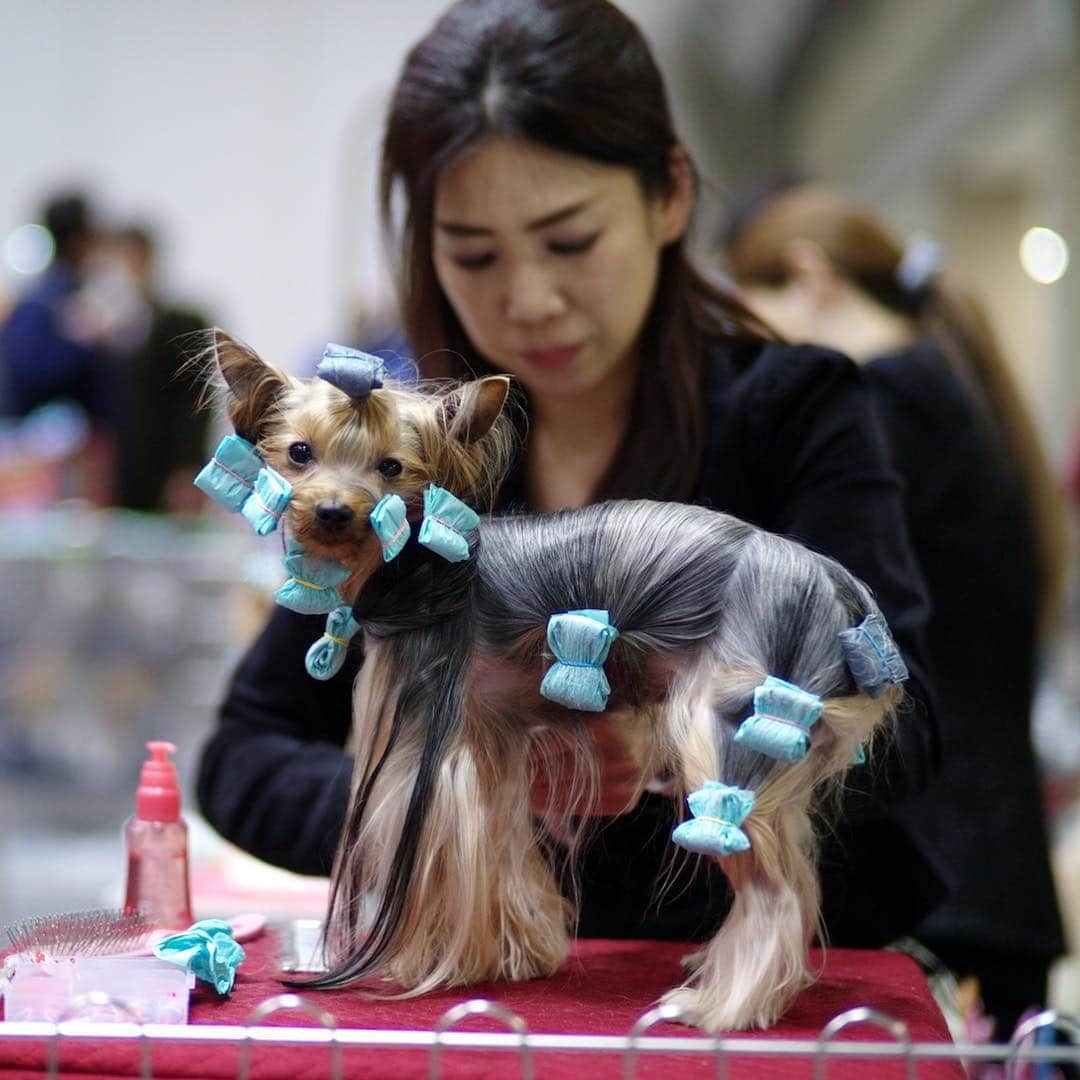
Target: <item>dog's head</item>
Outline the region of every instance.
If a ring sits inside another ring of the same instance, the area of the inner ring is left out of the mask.
[[[387,494],[398,493],[412,512],[420,505],[424,488],[433,483],[446,488],[481,511],[489,509],[510,458],[511,435],[502,413],[509,386],[507,377],[495,376],[441,390],[387,384],[359,402],[321,378],[302,379],[289,376],[263,361],[252,349],[217,329],[213,341],[214,358],[228,412],[237,434],[254,444],[266,463],[288,480],[293,493],[285,514],[285,529],[314,555],[338,559],[357,570],[380,552],[369,522],[370,510]]]

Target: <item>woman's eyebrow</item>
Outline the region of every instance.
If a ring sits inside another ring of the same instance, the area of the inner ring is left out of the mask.
[[[585,208],[590,200],[582,200],[547,214],[529,223],[525,227],[526,231],[537,231],[554,225],[575,215]],[[455,236],[494,236],[495,230],[484,227],[446,221],[436,221],[436,227],[442,231]]]

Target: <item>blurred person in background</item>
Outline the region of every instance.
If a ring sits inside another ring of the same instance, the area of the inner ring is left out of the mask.
[[[204,510],[204,501],[191,483],[205,456],[209,415],[198,409],[199,390],[188,375],[178,373],[196,333],[211,324],[204,313],[170,303],[161,294],[156,279],[157,245],[150,229],[133,225],[113,231],[104,244],[108,262],[101,268],[103,290],[113,313],[104,342],[119,375],[122,392],[118,422],[117,505],[136,510],[186,512]]]
[[[64,494],[80,495],[105,504],[112,497],[111,466],[115,449],[119,402],[115,374],[104,350],[99,327],[86,319],[81,299],[87,268],[99,240],[90,204],[85,194],[74,192],[53,197],[44,205],[41,217],[55,244],[54,258],[45,271],[16,300],[0,330],[0,416],[22,419],[58,402],[72,405],[89,421],[89,438],[80,444],[77,474]]]
[[[1026,1008],[1044,1003],[1048,967],[1064,950],[1030,726],[1039,650],[1057,609],[1069,554],[1062,499],[1043,454],[1035,427],[979,306],[949,286],[940,270],[940,249],[923,239],[904,246],[866,210],[820,185],[784,186],[746,205],[730,226],[726,244],[728,269],[750,307],[790,341],[820,344],[843,351],[860,364],[881,418],[891,459],[906,485],[907,528],[932,597],[928,644],[937,687],[944,756],[942,777],[899,816],[942,849],[955,875],[953,895],[917,929],[916,936],[957,974],[977,976],[985,1007],[1005,1037]]]

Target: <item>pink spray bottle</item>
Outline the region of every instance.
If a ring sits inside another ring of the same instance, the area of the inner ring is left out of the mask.
[[[136,812],[125,825],[125,840],[128,857],[127,885],[124,906],[125,913],[143,913],[154,928],[175,930],[188,928],[192,923],[188,865],[188,828],[179,811],[181,800],[175,766],[166,756],[176,751],[175,745],[164,741],[151,741],[146,744],[152,757],[143,764],[136,796]]]

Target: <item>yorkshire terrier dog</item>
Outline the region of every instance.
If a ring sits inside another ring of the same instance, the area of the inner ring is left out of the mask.
[[[356,761],[351,803],[334,867],[325,941],[330,971],[307,986],[337,987],[375,976],[407,995],[460,984],[551,975],[565,960],[575,913],[552,869],[552,850],[566,844],[572,863],[589,822],[599,823],[601,777],[594,722],[606,723],[637,767],[640,793],[652,778],[663,777],[681,816],[672,846],[718,862],[732,885],[733,905],[714,939],[686,961],[688,979],[666,995],[690,1022],[712,1032],[771,1026],[812,978],[806,950],[818,927],[820,904],[813,820],[837,794],[844,776],[890,719],[907,672],[868,589],[834,561],[722,513],[687,505],[625,500],[551,514],[487,516],[512,453],[511,426],[503,412],[509,380],[495,377],[455,386],[408,387],[385,384],[373,359],[331,346],[315,379],[286,377],[229,336],[217,331],[214,351],[237,443],[218,451],[198,482],[265,531],[279,522],[289,541],[289,579],[278,598],[299,610],[328,610],[327,634],[308,655],[310,673],[323,678],[335,671],[352,632],[363,632],[364,662],[354,691]]]

